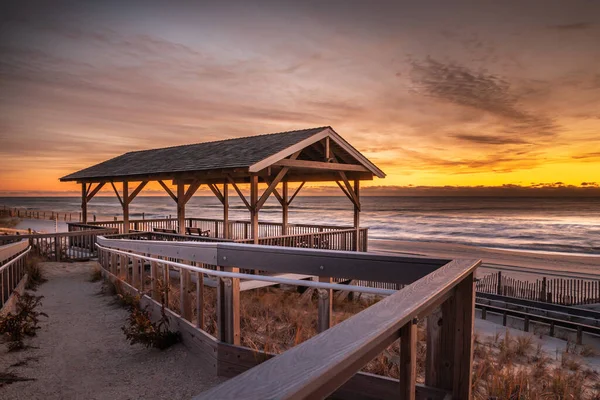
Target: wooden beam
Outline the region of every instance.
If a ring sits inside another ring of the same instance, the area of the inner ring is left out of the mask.
[[[248,209],[250,212],[252,209],[252,208],[241,191],[238,187],[233,179],[234,178],[232,178],[228,176],[228,180],[232,185],[240,198]]]
[[[182,183],[177,183],[177,199],[180,199],[177,203],[177,209],[178,231],[179,234],[185,235],[185,195],[185,185]]]
[[[360,250],[360,181],[355,179],[354,184],[354,192],[352,192],[356,198],[356,202],[354,206],[354,228],[356,229],[355,234],[355,242],[354,247],[356,252]],[[367,251],[364,248],[363,251]]]
[[[264,192],[258,201],[256,205],[256,211],[258,212],[262,207],[270,195],[276,187],[278,183],[282,180],[286,173],[288,172],[289,168],[282,168],[281,170],[276,176],[265,191]]]
[[[258,176],[254,174],[251,178],[251,207],[250,211],[251,215],[251,219],[252,237],[254,244],[258,244],[259,232],[258,217],[259,207],[257,206],[258,202]]]
[[[360,202],[358,197],[355,192],[356,188],[353,188],[344,172],[339,172],[339,174],[343,181],[347,189],[347,193],[351,195],[350,200],[353,202],[354,206],[360,210]],[[360,181],[359,180],[355,180],[355,184]]]
[[[224,197],[223,195],[215,184],[209,183],[207,185],[213,193],[219,200],[223,205],[224,203]]]
[[[346,196],[354,203],[353,198],[348,192],[344,186],[338,181],[336,180],[335,182]]]
[[[289,204],[288,201],[288,183],[283,181],[282,186],[282,191],[283,195],[281,199],[280,198],[280,202],[282,206],[282,235],[287,235],[288,219]]]
[[[457,285],[455,294],[454,355],[453,399],[471,399],[472,381],[473,339],[475,295],[474,274],[472,271],[468,276]]]
[[[123,200],[122,200],[120,195],[114,184],[114,182],[110,181],[112,182],[110,182],[119,201],[122,206],[124,205],[124,204]]]
[[[330,146],[330,139],[328,135],[324,140],[325,140],[325,158],[328,163],[331,157]]]
[[[312,161],[298,160],[284,159],[274,163],[273,166],[280,166],[296,168],[300,168],[322,170],[347,171],[368,172],[369,170],[365,167],[361,165],[333,163]]]
[[[87,187],[87,190],[85,192],[85,196],[87,199],[87,197],[92,186],[91,182]],[[82,184],[86,185],[85,183]]]
[[[97,185],[92,191],[88,190],[89,193],[86,196],[86,201],[89,202],[99,191],[105,184],[105,182],[101,182],[97,184]],[[90,182],[90,189],[92,185]]]
[[[288,205],[290,205],[302,188],[305,184],[306,182],[303,181],[291,197],[288,203]]]
[[[172,199],[177,203],[178,203],[178,199],[168,187],[162,180],[158,180],[158,182]]]
[[[123,198],[121,202],[123,210],[123,233],[129,233],[129,197],[128,182],[123,182]],[[127,266],[127,270],[128,272],[128,268]],[[114,188],[114,183],[113,186]],[[118,196],[118,191],[117,194]]]
[[[130,204],[133,200],[141,191],[148,183],[148,181],[142,181],[127,198],[127,204]]]
[[[223,225],[224,223],[223,230],[223,238],[228,239],[230,238],[229,227],[229,195],[228,184],[224,182],[223,187]]]
[[[417,362],[416,358],[417,348],[417,325],[415,321],[410,321],[400,329],[400,350],[399,381],[401,389],[400,394],[400,399],[407,400],[415,400],[415,391],[417,371]]]
[[[191,184],[190,185],[184,195],[183,200],[184,204],[188,204],[187,203],[195,193],[201,185],[200,181],[196,180]]]
[[[85,224],[87,223],[87,197],[86,184],[82,182],[82,201],[81,205],[82,213],[82,220],[81,222]],[[91,188],[91,183],[90,186]]]

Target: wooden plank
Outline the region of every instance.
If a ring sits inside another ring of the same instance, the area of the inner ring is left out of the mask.
[[[217,295],[217,314],[218,332],[217,336],[219,340],[226,343],[240,345],[240,332],[239,287],[239,278],[218,278]],[[235,272],[239,272],[238,268],[223,267],[223,271]]]
[[[191,301],[190,288],[191,284],[190,271],[185,269],[180,270],[180,315],[185,319],[191,322],[193,318],[193,314]]]
[[[318,295],[318,316],[317,331],[320,333],[325,331],[331,327],[332,321],[333,289],[317,289]],[[323,277],[319,276],[318,279],[319,282],[330,283],[333,281],[330,277]]]
[[[400,399],[407,400],[415,400],[415,390],[417,371],[417,362],[416,358],[417,348],[417,325],[415,320],[409,322],[400,329],[400,363],[399,367]]]
[[[298,194],[305,184],[307,182],[303,181],[302,181],[298,188],[295,191],[289,200],[288,205],[290,205]]]
[[[127,198],[127,204],[129,204],[132,202],[148,183],[147,179],[146,181],[142,181]]]
[[[199,395],[195,399],[286,398],[324,398],[332,393],[346,382],[364,365],[394,341],[398,339],[399,330],[423,311],[431,308],[460,282],[473,273],[481,261],[455,260],[420,280],[320,334],[267,361],[235,378],[228,381]]]
[[[262,207],[279,182],[281,181],[289,169],[287,168],[282,168],[280,172],[276,176],[266,189],[258,200],[255,207],[257,213]]]
[[[294,168],[299,168],[319,170],[338,171],[370,172],[367,168],[362,165],[352,164],[331,163],[325,162],[311,161],[299,160],[283,159],[272,164],[274,166],[278,166]]]
[[[87,203],[88,202],[100,191],[100,190],[105,184],[105,182],[99,182],[95,188],[88,193],[87,192],[85,198]],[[92,185],[90,182],[90,189]]]
[[[167,193],[176,203],[178,202],[178,198],[174,195],[170,188],[161,180],[158,180],[158,182]]]
[[[222,204],[224,204],[224,196],[216,186],[215,184],[210,183],[207,185],[209,188]]]
[[[198,180],[196,180],[192,183],[191,183],[184,195],[183,198],[183,204],[187,204],[192,197],[194,195],[201,185],[201,182]]]
[[[237,185],[233,179],[229,176],[227,177],[229,182],[230,183],[231,183],[234,189],[247,208],[247,209],[251,211],[252,209],[251,205],[250,205],[246,199],[246,198]]]
[[[259,234],[258,213],[259,211],[258,202],[258,176],[254,174],[251,178],[251,188],[250,186],[251,194],[251,207],[250,211],[251,225],[253,244],[258,244]]]
[[[116,187],[115,186],[113,181],[110,182],[115,193],[118,199],[118,200],[123,207],[124,203]]]
[[[454,325],[455,329],[454,340],[454,370],[453,393],[453,399],[462,400],[471,400],[473,345],[474,309],[475,298],[474,279],[474,275],[472,272],[462,281],[456,286],[455,303],[455,318]]]

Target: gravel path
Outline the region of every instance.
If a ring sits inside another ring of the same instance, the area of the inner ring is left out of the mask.
[[[43,263],[44,272],[49,280],[38,289],[37,294],[44,296],[42,310],[49,314],[49,318],[43,321],[37,336],[28,341],[28,345],[37,347],[9,354],[4,345],[0,345],[0,372],[11,373],[23,378],[34,378],[30,381],[16,382],[0,386],[0,399],[14,399],[187,399],[222,381],[210,372],[190,353],[180,344],[161,352],[138,345],[130,346],[121,330],[127,315],[126,311],[114,304],[111,297],[100,294],[101,284],[88,281],[95,262],[82,263]]]

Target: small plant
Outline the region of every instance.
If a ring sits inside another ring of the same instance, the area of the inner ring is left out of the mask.
[[[102,273],[100,269],[95,267],[91,274],[90,278],[90,282],[97,282],[101,280],[102,280]]]
[[[141,308],[139,302],[139,297],[135,297],[130,308],[130,314],[127,321],[128,325],[121,327],[131,345],[139,343],[145,345],[147,348],[152,347],[162,350],[167,348],[180,341],[180,333],[169,330],[169,320],[166,314],[164,303],[161,308],[161,317],[159,321],[152,323],[149,311],[145,308]]]
[[[594,357],[598,355],[598,353],[594,347],[590,345],[583,345],[579,351],[579,354],[583,357]]]
[[[46,313],[35,310],[41,304],[42,296],[34,296],[28,293],[20,294],[16,291],[12,293],[17,297],[16,310],[16,314],[9,313],[5,316],[0,318],[0,333],[6,336],[8,340],[8,347],[9,351],[19,350],[25,348],[24,341],[25,336],[35,336],[38,329],[39,317],[43,316],[48,317]]]
[[[26,265],[27,281],[24,289],[36,291],[38,286],[42,284],[47,281],[43,274],[42,270],[40,266],[40,260],[33,258],[28,259]]]

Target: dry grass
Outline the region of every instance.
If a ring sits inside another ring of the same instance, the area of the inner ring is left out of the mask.
[[[476,400],[491,399],[600,399],[600,385],[596,384],[598,376],[595,372],[583,367],[581,356],[594,356],[594,349],[588,346],[578,348],[573,345],[567,346],[568,351],[554,359],[548,356],[536,342],[534,334],[513,336],[508,330],[489,338],[474,337],[473,396]],[[316,335],[317,331],[317,302],[316,293],[304,295],[295,291],[270,287],[240,293],[241,344],[258,352],[280,353]],[[398,379],[398,367],[400,356],[399,342],[396,341],[364,367],[363,371]],[[370,306],[379,300],[369,296],[353,300],[334,301],[332,320],[335,325]],[[216,288],[204,287],[204,330],[213,335],[217,333],[216,306]],[[426,351],[426,325],[420,321],[418,328],[417,360],[418,364],[418,382],[424,382]],[[180,285],[178,279],[170,281],[169,308],[179,312]],[[192,304],[195,304],[195,291],[192,291]]]

